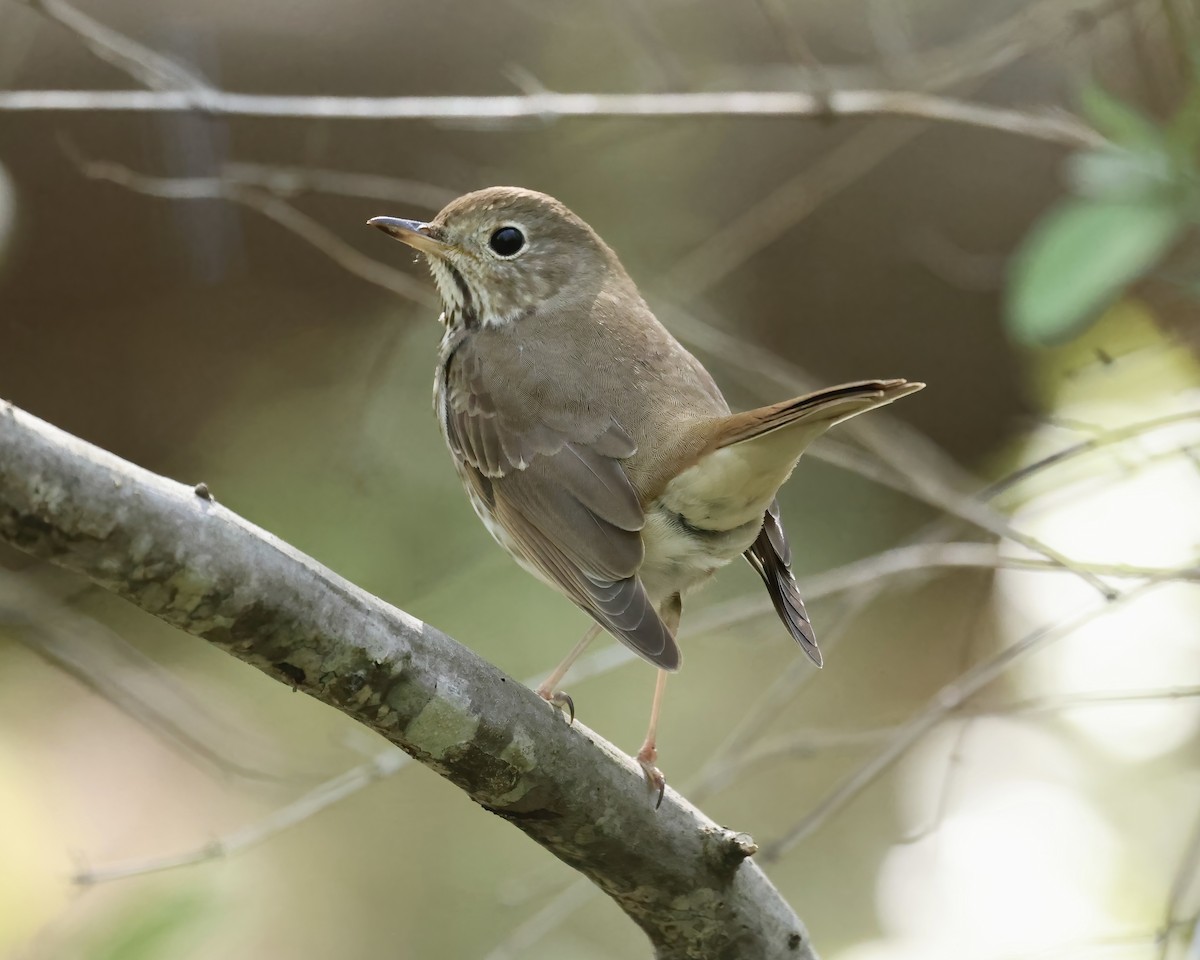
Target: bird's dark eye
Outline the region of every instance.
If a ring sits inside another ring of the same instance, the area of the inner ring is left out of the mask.
[[[494,253],[501,257],[512,257],[521,251],[525,244],[525,238],[521,230],[512,226],[504,226],[493,232],[489,240],[489,246]]]

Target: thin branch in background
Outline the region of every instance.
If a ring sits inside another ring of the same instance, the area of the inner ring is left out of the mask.
[[[675,89],[680,90],[692,87],[687,70],[668,42],[668,38],[655,16],[656,8],[639,0],[610,0],[609,7],[617,16],[623,18],[625,29],[620,33],[628,42],[634,54],[630,59],[640,70],[643,77],[650,78],[648,83],[638,85],[640,90],[649,87],[659,90]]]
[[[720,231],[715,231],[664,272],[660,284],[666,295],[682,304],[694,301],[793,228],[823,204],[861,179],[928,128],[926,124],[872,123],[854,132],[788,180],[771,190],[766,196],[722,222]]]
[[[1022,467],[991,483],[981,491],[980,496],[986,499],[994,499],[1031,477],[1051,467],[1109,446],[1115,445],[1140,436],[1181,424],[1200,420],[1200,410],[1186,410],[1117,427],[1105,429],[1085,440],[1059,450]]]
[[[481,121],[488,123],[480,130],[508,130],[507,121],[536,120],[544,123],[570,119],[761,117],[822,119],[828,117],[895,117],[976,127],[1075,148],[1103,146],[1107,141],[1081,120],[1062,112],[1034,112],[999,107],[912,92],[880,90],[838,90],[825,99],[803,92],[735,91],[668,93],[559,93],[549,91],[535,95],[371,97],[247,94],[213,90],[21,90],[0,92],[0,111],[23,112],[203,113],[211,116],[272,119]]]
[[[933,813],[925,825],[909,832],[897,840],[898,844],[910,845],[918,843],[941,828],[951,807],[955,785],[965,762],[966,744],[974,725],[974,717],[967,716],[954,732],[951,748],[947,756]],[[978,597],[965,618],[962,631],[963,640],[959,666],[959,675],[965,674],[969,669],[975,654],[978,636],[978,627],[987,607],[987,593],[990,589],[990,582],[984,581],[984,595]]]
[[[225,777],[260,782],[287,783],[311,781],[313,776],[269,770],[268,751],[274,760],[275,749],[264,741],[254,759],[236,759],[228,754],[234,745],[245,756],[254,740],[210,711],[166,669],[96,620],[73,612],[32,583],[29,577],[0,570],[0,627],[9,627],[26,648],[107,702],[187,761],[201,764]]]
[[[902,725],[882,750],[845,779],[821,800],[784,835],[763,850],[761,855],[767,862],[780,858],[817,830],[906,754],[927,733],[956,711],[972,697],[1001,676],[1015,663],[1063,638],[1088,623],[1143,596],[1162,585],[1157,581],[1151,581],[1085,610],[1074,616],[1040,628],[1026,635],[992,657],[979,663],[937,692],[927,706]]]
[[[314,193],[405,204],[436,211],[459,195],[458,191],[425,182],[382,175],[308,167],[271,165],[241,162],[223,164],[218,174],[221,179],[244,186],[255,187],[282,199],[292,199]]]
[[[920,224],[909,236],[907,243],[912,259],[949,286],[972,292],[988,292],[1000,290],[1004,284],[1006,258],[998,254],[978,253],[964,249],[940,230],[928,224]]]
[[[1173,932],[1180,927],[1180,911],[1184,900],[1195,886],[1200,875],[1200,818],[1193,827],[1191,836],[1182,854],[1170,887],[1165,907],[1162,927],[1158,933],[1159,951],[1159,960],[1167,960],[1171,945]],[[1200,936],[1200,931],[1194,931],[1195,936]]]
[[[488,952],[483,960],[516,960],[527,955],[528,950],[535,945],[572,915],[592,900],[598,891],[595,885],[584,879],[577,879],[566,886],[536,912],[518,925],[502,942]]]
[[[1138,931],[1088,939],[1064,945],[1060,944],[1034,951],[1006,956],[1003,960],[1071,960],[1075,958],[1082,960],[1095,960],[1096,957],[1119,952],[1124,953],[1136,949],[1139,960],[1146,955],[1146,950],[1154,945],[1156,938],[1156,931]]]
[[[692,300],[713,287],[756,253],[764,249],[826,202],[928,129],[928,123],[876,129],[869,127],[855,134],[748,209],[723,222],[720,236],[708,239],[678,261],[667,273],[663,288],[680,301]],[[930,71],[921,85],[924,91],[941,92],[967,83],[974,90],[988,77],[1036,50],[1053,48],[1068,42],[1080,32],[1079,20],[1072,17],[1057,0],[1022,10],[995,27],[974,36],[945,52],[939,66],[936,54],[919,54],[924,68]],[[1097,23],[1131,5],[1131,0],[1103,0],[1076,6],[1072,13],[1086,12],[1090,23]]]
[[[894,733],[897,725],[888,725],[879,727],[854,730],[832,730],[806,729],[764,742],[752,749],[740,752],[725,751],[719,763],[707,763],[693,786],[689,785],[688,795],[700,800],[723,791],[728,786],[745,778],[754,768],[784,759],[793,760],[806,760],[836,752],[856,750],[878,745]]]
[[[815,55],[803,33],[792,19],[790,12],[780,0],[755,0],[755,4],[770,28],[771,34],[779,40],[793,63],[805,69],[811,80],[814,91],[819,97],[829,98],[834,89],[828,73]]]
[[[396,747],[381,752],[369,762],[357,766],[311,790],[296,800],[273,811],[265,817],[194,850],[182,854],[112,863],[96,868],[81,868],[71,877],[74,883],[87,886],[154,873],[231,856],[252,847],[285,830],[302,822],[373,783],[390,776],[408,764],[412,759]]]
[[[866,0],[865,23],[871,35],[875,49],[879,54],[883,70],[890,80],[905,86],[920,86],[918,79],[920,58],[913,42],[909,4],[892,0]]]
[[[309,97],[242,94],[215,90],[193,71],[94,21],[62,0],[25,0],[32,6],[72,31],[98,55],[152,89],[145,91],[0,91],[0,110],[159,112],[198,111],[215,116],[227,116],[326,119],[505,120],[536,119],[543,122],[567,118],[761,116],[787,116],[816,118],[893,116],[968,125],[1078,147],[1101,146],[1107,141],[1085,122],[1062,111],[1028,112],[957,100],[919,91],[867,90],[829,90],[816,95],[799,91],[733,91],[623,94],[564,94],[541,89],[521,96],[441,97]],[[800,55],[812,57],[805,45]]]
[[[112,183],[144,195],[173,200],[222,200],[236,203],[259,212],[315,247],[344,269],[366,281],[422,305],[436,309],[438,301],[428,286],[405,273],[387,266],[361,253],[327,228],[305,215],[284,200],[257,188],[229,181],[219,177],[163,178],[138,173],[118,163],[77,158],[76,162],[85,177]]]
[[[869,728],[846,730],[803,729],[760,742],[751,749],[729,758],[706,775],[702,790],[688,792],[700,799],[747,775],[754,768],[784,759],[807,759],[833,751],[853,750],[879,745],[895,735],[903,724],[895,723]],[[955,712],[955,716],[971,719],[984,718],[1033,716],[1102,707],[1200,699],[1200,685],[1125,691],[1102,691],[1021,699],[1004,704],[990,705],[966,704]]]
[[[981,76],[991,75],[1023,58],[1032,51],[1063,48],[1094,30],[1096,26],[1131,6],[1152,3],[1156,0],[1087,0],[1066,4],[1059,0],[1047,0],[1041,3],[1023,4],[1004,20],[942,46],[925,48],[913,53],[917,63],[910,83],[922,89],[944,90]],[[888,0],[882,0],[882,6],[889,6]]]
[[[162,54],[103,24],[63,0],[19,0],[48,19],[62,26],[80,40],[87,49],[97,57],[152,90],[183,90],[198,91],[211,89],[207,81],[191,67]]]
[[[1008,704],[995,706],[981,705],[968,712],[983,716],[1019,716],[1093,707],[1200,698],[1200,686],[1192,685],[1144,690],[1126,691],[1099,691],[1042,696],[1017,700]]]

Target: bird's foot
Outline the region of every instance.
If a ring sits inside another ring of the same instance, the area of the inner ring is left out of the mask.
[[[556,708],[567,712],[569,725],[573,724],[575,716],[575,708],[572,696],[562,691],[548,689],[540,686],[536,691],[537,695]]]
[[[652,743],[646,743],[638,753],[635,758],[643,770],[651,796],[655,799],[654,806],[656,810],[660,808],[664,797],[666,781],[664,775],[656,765],[657,757],[657,749]]]

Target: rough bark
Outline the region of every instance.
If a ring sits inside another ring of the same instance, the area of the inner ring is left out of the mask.
[[[195,489],[148,472],[0,401],[0,540],[84,576],[173,626],[207,640],[278,680],[334,707],[378,733],[467,792],[480,806],[511,823],[599,886],[647,933],[659,959],[809,960],[815,956],[802,923],[750,857],[755,849],[751,839],[715,824],[672,790],[656,813],[636,763],[580,723],[570,726],[532,692],[433,627],[371,596]]]

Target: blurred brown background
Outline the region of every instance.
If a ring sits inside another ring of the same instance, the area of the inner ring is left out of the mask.
[[[559,196],[613,245],[649,300],[707,363],[736,406],[783,398],[789,386],[755,371],[755,357],[688,341],[697,321],[728,332],[825,384],[877,375],[925,379],[930,389],[890,411],[944,451],[945,459],[880,417],[882,440],[909,446],[913,481],[972,487],[949,463],[987,479],[1073,439],[1039,432],[1052,417],[1107,426],[1195,405],[1196,366],[1183,342],[1196,331],[1191,304],[1149,298],[1103,325],[1084,349],[1018,350],[1002,325],[1005,261],[1032,224],[1062,193],[1063,146],[975,127],[899,119],[705,118],[452,123],[242,119],[81,113],[2,114],[0,126],[0,395],[50,422],[174,479],[208,482],[217,499],[359,584],[444,630],[521,679],[549,669],[585,627],[584,616],[520,571],[491,542],[462,497],[429,408],[437,311],[374,287],[256,211],[221,200],[165,201],[82,176],[79,157],[109,160],[160,178],[220,178],[234,162],[376,174],[412,181],[394,201],[303,193],[293,204],[354,248],[424,281],[424,269],[362,223],[371,214],[430,217],[443,198],[493,183],[521,184]],[[235,857],[78,891],[72,870],[194,849],[250,823],[382,748],[371,736],[226,657],[92,591],[58,603],[82,588],[6,553],[11,601],[42,617],[79,616],[108,670],[138,681],[223,761],[163,739],[11,636],[0,647],[0,946],[25,957],[642,957],[643,937],[603,897],[580,895],[535,937],[521,927],[574,879],[569,870],[423,769],[409,767]],[[90,0],[87,15],[189,64],[222,89],[264,93],[370,95],[513,94],[538,84],[556,91],[913,88],[1010,107],[1072,106],[1088,76],[1164,117],[1187,82],[1174,53],[1184,4],[1136,2],[661,2],[224,2]],[[1128,955],[1150,957],[1197,809],[1194,698],[1165,706],[1162,747],[1112,756],[1056,714],[942,727],[908,760],[768,869],[830,958],[1009,957],[1126,937]],[[818,631],[839,638],[823,673],[805,676],[781,627],[763,615],[688,640],[686,669],[669,692],[661,740],[668,779],[685,787],[784,670],[799,683],[754,742],[808,731],[868,731],[902,721],[966,666],[1043,621],[985,568],[910,578],[857,613],[834,597],[811,604]],[[801,577],[890,548],[939,515],[939,506],[810,457],[784,492]],[[781,757],[731,776],[700,804],[719,821],[771,841],[870,755],[870,742]],[[1026,526],[1079,560],[1187,565],[1200,541],[1194,467],[1117,505],[1176,504],[1089,552],[1074,536],[1105,513],[1038,527],[1061,503],[1035,506]],[[138,86],[33,8],[0,4],[0,88],[120,89]],[[626,749],[639,743],[654,677],[638,663],[570,686],[583,721]],[[1197,683],[1196,597],[1186,592],[1158,649],[1153,631],[1125,636],[1168,675],[1128,675],[1148,688]],[[1095,353],[1137,328],[1131,353],[1152,359],[1151,374],[1095,371]],[[732,569],[691,606],[691,616],[758,589],[749,569]],[[1067,690],[1075,680],[1005,676],[994,701]],[[1025,841],[1047,856],[1045,889],[1003,856]],[[1109,492],[1139,470],[1129,457],[1118,480],[1109,461],[1070,479]],[[1039,574],[1054,602],[1077,599],[1069,575]],[[947,756],[960,756],[961,789],[943,790]],[[1160,524],[1181,546],[1160,556]],[[1015,807],[986,813],[1012,787]],[[1028,883],[1045,910],[1013,893]],[[163,942],[143,927],[162,917]],[[125,643],[159,666],[130,659]]]

